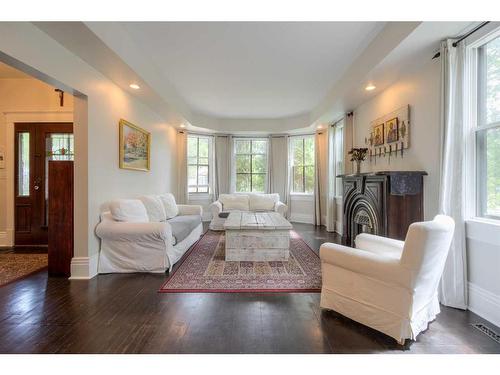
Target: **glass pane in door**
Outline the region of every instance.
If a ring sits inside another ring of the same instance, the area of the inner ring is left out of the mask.
[[[45,217],[45,223],[47,226],[48,220],[48,196],[49,180],[48,169],[49,161],[54,160],[61,161],[70,160],[74,160],[74,137],[72,133],[52,133],[47,135],[45,143]]]
[[[30,196],[30,132],[19,132],[18,135],[18,196]]]

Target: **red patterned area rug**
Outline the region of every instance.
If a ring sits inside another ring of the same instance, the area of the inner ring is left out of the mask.
[[[48,266],[48,254],[9,254],[0,254],[0,286],[2,286],[30,275]]]
[[[302,239],[296,232],[291,231],[290,250],[290,257],[288,261],[270,261],[262,262],[242,261],[238,262],[230,261],[225,261],[225,235],[220,232],[208,231],[191,250],[187,253],[179,266],[161,287],[159,293],[181,293],[186,292],[211,293],[272,292],[321,292],[321,266],[319,257]]]

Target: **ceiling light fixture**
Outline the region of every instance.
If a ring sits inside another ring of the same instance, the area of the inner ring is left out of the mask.
[[[180,126],[181,128],[185,128],[186,127],[185,124],[181,124]]]
[[[136,90],[140,89],[140,86],[138,84],[134,83],[133,83],[129,85],[129,87]]]
[[[367,91],[371,91],[375,89],[376,87],[376,86],[370,83],[370,84],[367,85],[365,89]]]

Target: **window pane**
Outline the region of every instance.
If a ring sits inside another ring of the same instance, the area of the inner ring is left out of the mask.
[[[293,167],[293,191],[296,192],[304,192],[303,179],[303,168],[301,167]]]
[[[478,183],[478,188],[482,194],[482,215],[500,217],[500,128],[494,128],[484,131],[479,135],[480,139],[478,150],[479,154],[479,172],[481,177]]]
[[[304,139],[304,161],[305,165],[314,165],[314,138],[312,137],[308,137]]]
[[[188,166],[188,186],[196,186],[197,184],[197,167],[195,166]]]
[[[209,144],[208,139],[204,138],[199,138],[199,157],[201,157],[208,158],[209,150]]]
[[[253,142],[252,140],[252,153],[255,154],[266,154],[267,152],[267,141],[263,140],[257,140],[259,141],[254,140]]]
[[[200,157],[199,160],[199,162],[198,163],[202,165],[208,165],[208,158],[204,158]]]
[[[196,157],[197,155],[197,137],[188,137],[188,156],[191,157]]]
[[[252,174],[252,192],[264,192],[265,190],[265,175],[263,174]]]
[[[208,185],[208,167],[206,166],[199,166],[198,169],[198,185]]]
[[[236,153],[239,154],[246,154],[250,153],[250,140],[237,140],[235,141],[235,145]]]
[[[198,192],[201,193],[208,193],[208,187],[206,186],[201,186],[199,187],[198,188]]]
[[[197,161],[197,158],[195,157],[188,157],[188,164],[191,165],[196,165]]]
[[[189,193],[193,193],[197,192],[197,191],[196,187],[192,186],[190,186],[188,187],[188,191]]]
[[[253,155],[252,158],[252,173],[265,173],[267,168],[266,167],[266,156],[264,155]]]
[[[250,171],[250,167],[251,163],[250,162],[251,158],[250,155],[237,155],[236,158],[236,172],[239,173],[249,173]]]
[[[314,191],[314,166],[308,166],[306,167],[305,168],[305,192],[308,193],[312,194]]]
[[[500,121],[500,38],[497,38],[486,45],[486,105],[486,120],[488,124]]]
[[[249,192],[250,190],[250,175],[248,174],[237,174],[236,179],[236,191],[239,192]]]
[[[296,166],[302,166],[304,161],[303,154],[303,139],[301,138],[294,138],[292,142],[293,161],[293,165]]]
[[[18,133],[18,196],[29,196],[30,192],[29,185],[30,187],[30,149],[29,151],[30,143],[30,136],[29,132]]]

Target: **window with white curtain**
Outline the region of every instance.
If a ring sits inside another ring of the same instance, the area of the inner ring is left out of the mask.
[[[291,138],[290,155],[290,161],[292,177],[292,183],[291,192],[296,193],[313,194],[314,190],[315,147],[314,136],[299,136]]]
[[[208,194],[210,190],[210,158],[212,143],[211,137],[193,135],[189,135],[187,141],[188,167],[188,191],[190,194],[203,193]]]
[[[333,141],[334,145],[335,175],[336,176],[344,173],[344,148],[343,144],[344,142],[344,120],[342,120],[333,125],[334,136],[333,134],[334,139]],[[335,177],[335,197],[341,197],[343,193],[342,184],[342,178],[338,177]]]
[[[474,58],[473,71],[476,81],[477,92],[476,101],[477,115],[474,130],[475,134],[476,166],[476,216],[494,219],[500,219],[500,35],[476,48],[473,54]]]
[[[267,176],[267,163],[268,140],[263,138],[250,139],[250,138],[234,139],[236,184],[236,192],[265,192]]]

